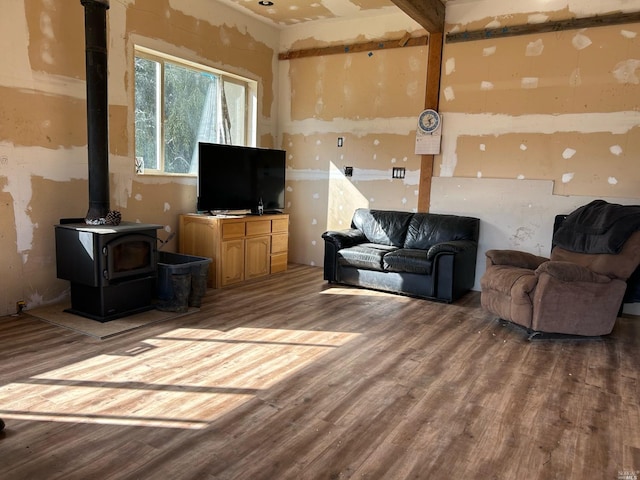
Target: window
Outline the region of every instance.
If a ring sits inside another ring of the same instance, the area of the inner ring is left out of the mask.
[[[235,145],[254,145],[255,117],[254,99],[256,90],[256,82],[190,62],[172,57],[137,46],[135,50],[135,145],[136,164],[139,172],[174,174],[197,174],[197,164],[198,142],[210,142]]]

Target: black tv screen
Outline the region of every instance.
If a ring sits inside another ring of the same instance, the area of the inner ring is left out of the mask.
[[[253,213],[258,213],[258,207],[261,202],[265,213],[275,213],[284,209],[286,156],[286,152],[282,150],[226,145],[200,142],[199,146],[198,173],[198,190],[197,211],[220,212],[242,210],[249,210]]]

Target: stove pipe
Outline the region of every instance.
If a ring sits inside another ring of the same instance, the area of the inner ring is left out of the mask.
[[[108,80],[106,11],[109,7],[109,0],[80,0],[85,10],[86,85],[87,109],[88,172],[89,208],[86,217],[86,224],[103,224],[109,212],[109,173],[108,112],[107,78]]]

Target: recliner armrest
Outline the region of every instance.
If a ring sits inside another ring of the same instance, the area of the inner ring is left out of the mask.
[[[366,237],[362,231],[357,229],[344,229],[346,230],[332,231],[327,231],[322,234],[322,238],[327,242],[331,243],[336,246],[336,251],[341,249],[350,247],[367,241]]]
[[[571,262],[559,261],[549,261],[540,265],[535,271],[536,277],[545,273],[561,281],[570,282],[611,283],[610,277],[596,273],[583,266]]]
[[[430,247],[427,253],[427,259],[431,260],[439,254],[446,253],[450,253],[457,254],[469,249],[477,249],[477,243],[472,241],[466,240],[456,240],[454,241],[450,241],[438,243]]]
[[[506,265],[534,270],[544,263],[549,261],[549,259],[545,257],[537,256],[527,252],[512,250],[489,250],[486,252],[487,262],[487,266],[496,265]]]

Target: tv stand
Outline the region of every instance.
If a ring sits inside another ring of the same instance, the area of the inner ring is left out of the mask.
[[[179,216],[179,253],[213,258],[209,267],[208,286],[212,288],[219,288],[287,270],[289,214],[279,214],[216,216],[205,214],[184,214]]]

